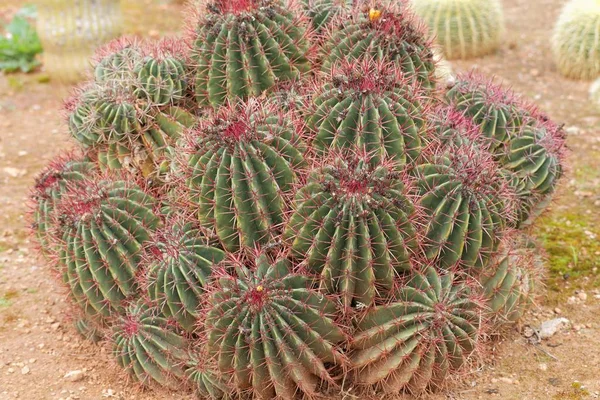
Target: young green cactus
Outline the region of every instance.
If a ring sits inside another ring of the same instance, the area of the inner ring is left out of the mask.
[[[198,104],[216,107],[224,104],[230,99],[258,96],[279,82],[295,80],[301,77],[310,67],[307,55],[309,44],[307,39],[305,22],[279,0],[218,0],[206,6],[206,13],[199,19],[197,28],[193,38],[194,43],[191,57],[197,62],[195,86],[196,96]]]
[[[448,59],[467,59],[486,55],[495,51],[501,43],[504,30],[504,18],[501,0],[412,0],[412,5],[415,12],[426,23],[432,36],[434,36]]]
[[[55,259],[59,248],[60,234],[57,230],[57,223],[56,206],[65,191],[68,191],[69,186],[84,182],[89,175],[95,173],[95,165],[84,158],[68,154],[55,159],[37,177],[31,197],[33,204],[33,208],[31,216],[31,226],[40,249],[41,254],[48,258]]]
[[[341,60],[354,60],[369,56],[383,62],[394,62],[399,65],[406,78],[419,82],[425,89],[430,89],[435,86],[433,54],[425,37],[422,27],[417,24],[409,11],[402,6],[398,8],[391,5],[381,9],[372,9],[353,13],[341,22],[341,26],[333,31],[322,50],[323,58],[322,70],[328,71]]]
[[[179,388],[185,376],[184,364],[189,360],[188,342],[168,319],[161,315],[157,309],[149,308],[143,302],[139,301],[127,307],[126,313],[115,320],[112,331],[113,354],[121,367],[133,378],[145,386],[150,386],[155,383],[174,389]]]
[[[70,289],[70,293],[74,301],[87,315],[106,317],[123,308],[123,301],[136,292],[135,276],[138,270],[142,248],[151,236],[152,231],[159,225],[159,219],[154,213],[155,199],[133,184],[110,178],[97,177],[96,179],[86,179],[83,184],[71,188],[63,194],[57,206],[57,211],[63,232],[63,244],[60,257],[66,268],[63,279]]]
[[[208,245],[199,230],[191,223],[184,222],[182,218],[171,217],[165,226],[157,230],[149,244],[146,258],[148,263],[147,270],[146,285],[151,299],[157,303],[157,307],[164,316],[175,319],[186,331],[193,332],[197,327],[200,310],[201,297],[212,273],[214,265],[220,262],[225,256],[222,251]]]
[[[288,114],[252,99],[247,102],[222,108],[212,118],[201,122],[198,127],[186,136],[184,167],[188,186],[197,209],[200,222],[206,227],[213,230],[226,250],[235,251],[244,246],[253,247],[258,243],[267,243],[283,222],[285,205],[299,173],[306,164],[303,154],[305,150],[295,123]]]
[[[487,266],[513,216],[514,195],[504,178],[500,170],[490,155],[471,143],[447,143],[426,157],[427,161],[417,166],[414,173],[417,179],[416,188],[419,198],[417,205],[423,214],[423,224],[425,233],[424,252],[427,259],[436,260],[441,268],[446,269],[458,263],[461,267],[481,270]]]
[[[559,72],[569,78],[585,80],[590,80],[600,77],[600,46],[598,40],[600,36],[600,2],[596,0],[571,0],[565,6],[561,13],[555,26],[552,38],[552,49]]]
[[[402,72],[397,65],[366,58],[361,60],[343,61],[334,65],[324,85],[319,80],[320,87],[314,95],[312,109],[308,113],[308,126],[314,133],[313,145],[320,155],[326,155],[331,150],[355,151],[357,149],[370,155],[370,161],[376,165],[385,159],[393,159],[401,165],[414,161],[421,152],[421,137],[424,131],[423,113],[425,106],[419,90],[407,85]]]
[[[470,285],[451,273],[441,273],[432,267],[428,267],[422,272],[416,272],[408,282],[399,289],[395,301],[369,309],[357,318],[356,331],[350,344],[351,352],[351,366],[356,375],[356,381],[363,385],[376,385],[387,393],[396,393],[406,389],[417,392],[442,386],[450,373],[463,367],[476,348],[479,340],[483,311],[483,307],[477,296],[473,295]]]
[[[347,160],[338,159],[313,173],[307,184],[299,190],[296,199],[296,209],[290,218],[283,239],[291,245],[293,255],[305,261],[309,269],[321,275],[321,285],[324,292],[341,294],[343,306],[348,308],[356,304],[372,305],[378,293],[384,294],[392,289],[397,276],[411,268],[410,254],[416,246],[415,229],[411,221],[414,211],[412,203],[406,196],[400,174],[393,170],[394,164],[371,167],[368,157]]]
[[[290,262],[283,258],[273,262],[263,252],[248,264],[232,259],[237,276],[226,275],[218,279],[219,284],[210,299],[206,325],[209,352],[216,358],[220,372],[231,378],[233,384],[240,392],[251,388],[258,398],[294,400],[299,392],[308,396],[315,395],[320,382],[333,384],[334,380],[328,369],[332,365],[344,365],[345,358],[336,345],[347,338],[331,317],[336,311],[336,304],[328,298],[311,289],[310,276],[293,274]]]

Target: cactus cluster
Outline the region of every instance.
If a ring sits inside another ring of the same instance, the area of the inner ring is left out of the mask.
[[[592,80],[600,76],[600,44],[598,40],[600,33],[600,3],[596,0],[571,0],[564,7],[555,25],[552,40],[552,49],[559,72],[565,76],[573,79]]]
[[[421,17],[428,27],[431,35],[435,37],[445,56],[449,59],[467,59],[486,55],[495,51],[501,43],[504,32],[504,17],[502,5],[500,0],[412,0],[412,5],[416,14]]]
[[[564,138],[559,127],[527,102],[496,84],[475,75],[461,75],[453,82],[437,82],[434,54],[421,26],[404,6],[318,0],[296,5],[273,0],[218,0],[199,12],[188,40],[164,40],[155,44],[121,39],[101,50],[94,59],[94,73],[65,106],[69,129],[81,152],[62,156],[41,173],[32,192],[32,229],[42,253],[59,276],[77,315],[75,326],[84,338],[110,341],[117,363],[139,384],[195,389],[200,398],[214,400],[248,398],[292,400],[303,397],[350,395],[359,398],[439,389],[481,359],[491,335],[521,318],[531,303],[540,268],[539,253],[521,231],[546,207],[561,176]]]

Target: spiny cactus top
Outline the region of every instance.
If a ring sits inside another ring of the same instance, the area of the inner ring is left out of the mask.
[[[372,9],[353,13],[343,21],[341,27],[333,31],[329,39],[323,48],[324,59],[322,68],[326,71],[332,68],[338,60],[349,59],[358,59],[366,55],[373,57],[379,60],[396,62],[400,66],[406,77],[414,79],[427,89],[435,86],[433,72],[435,67],[431,50],[423,32],[423,28],[417,24],[408,10],[403,7],[399,9],[390,5],[389,7],[380,9]]]
[[[562,11],[555,26],[552,41],[552,48],[559,71],[564,75],[571,78],[589,80],[600,77],[600,46],[598,40],[600,36],[600,2],[596,0],[570,0]]]
[[[254,100],[245,103],[223,108],[211,119],[201,122],[198,127],[185,138],[187,145],[185,162],[188,184],[198,208],[198,216],[202,224],[213,230],[227,250],[234,251],[243,246],[253,247],[257,243],[266,243],[283,221],[285,197],[289,195],[298,172],[305,166],[303,145],[296,125],[289,114],[278,111],[270,106],[265,106]]]
[[[327,292],[341,294],[343,303],[346,307],[359,304],[371,305],[378,293],[383,295],[393,287],[395,276],[411,269],[410,251],[416,246],[414,229],[411,220],[414,211],[411,201],[406,197],[404,187],[399,174],[393,170],[393,164],[371,167],[367,158],[346,161],[339,159],[315,172],[305,187],[299,191],[296,200],[297,209],[291,217],[284,236],[290,243],[294,254],[304,260],[310,269],[321,274],[321,286]]]
[[[428,25],[431,35],[435,37],[442,48],[446,57],[452,59],[460,58],[464,59],[486,55],[496,50],[500,44],[504,31],[504,20],[501,0],[412,0],[412,5],[416,14]]]
[[[209,246],[201,233],[192,223],[185,222],[183,218],[171,217],[166,225],[155,232],[151,241],[147,245],[146,260],[148,264],[147,282],[148,290],[151,299],[157,302],[157,307],[165,316],[174,318],[186,331],[195,331],[199,313],[200,298],[207,284],[215,266],[225,257],[224,253],[219,249]]]
[[[122,316],[118,317],[114,325],[112,334],[113,352],[120,366],[126,370],[129,375],[142,384],[150,386],[155,383],[175,389],[179,387],[181,380],[185,377],[184,368],[184,363],[189,360],[189,354],[187,350],[188,343],[172,322],[160,314],[159,310],[147,306],[141,301],[130,305]]]
[[[417,205],[424,214],[425,244],[425,254],[427,258],[439,260],[439,266],[445,269],[453,266],[458,262],[462,266],[468,268],[475,267],[479,269],[486,267],[489,259],[498,246],[499,241],[513,216],[514,194],[503,177],[500,170],[489,154],[482,151],[473,144],[458,145],[451,143],[434,152],[432,156],[427,156],[428,161],[416,167],[415,174],[417,178],[416,190],[421,197]]]
[[[392,63],[366,58],[361,60],[341,61],[334,65],[327,77],[324,86],[315,92],[313,102],[313,109],[309,113],[308,125],[315,133],[313,145],[320,154],[327,154],[330,149],[353,151],[358,150],[370,154],[372,163],[377,164],[389,157],[401,164],[414,161],[421,152],[421,138],[424,126],[423,115],[425,111],[424,97],[416,85],[412,85],[404,79],[400,68]]]
[[[385,392],[396,393],[406,388],[415,391],[442,386],[450,371],[461,368],[474,350],[479,339],[483,308],[477,297],[473,295],[470,285],[461,281],[452,273],[443,274],[428,266],[423,273],[415,273],[410,281],[398,291],[396,301],[367,310],[365,314],[358,319],[357,329],[350,346],[353,351],[351,355],[351,364],[356,373],[358,382],[362,384],[378,384]]]
[[[314,395],[321,380],[333,384],[333,379],[328,370],[328,366],[343,363],[344,357],[335,345],[345,339],[345,335],[331,317],[337,310],[334,302],[310,288],[310,276],[292,273],[289,261],[282,259],[273,264],[265,254],[259,254],[249,265],[234,260],[235,276],[223,276],[218,280],[219,284],[210,301],[206,325],[208,336],[208,349],[217,359],[220,371],[233,378],[233,383],[238,390],[251,388],[260,398],[267,399],[278,398],[288,400],[295,400],[297,392]]]
[[[133,184],[122,181],[99,177],[98,180],[86,179],[85,184],[70,188],[61,198],[56,208],[62,225],[65,246],[61,253],[61,260],[65,264],[64,279],[71,289],[72,298],[90,315],[109,316],[113,311],[122,309],[122,301],[137,291],[134,278],[138,270],[141,252],[146,241],[150,239],[151,232],[159,225],[159,218],[154,214],[155,199]]]
[[[257,96],[279,82],[297,79],[311,67],[307,58],[309,44],[304,21],[279,0],[218,0],[207,5],[205,14],[200,18],[194,39],[193,57],[197,62],[195,90],[198,103],[205,105],[219,106],[234,98],[241,97]]]

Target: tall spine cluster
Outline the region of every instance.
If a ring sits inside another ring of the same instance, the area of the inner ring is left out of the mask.
[[[41,251],[58,274],[74,310],[76,330],[91,341],[110,341],[117,364],[142,385],[194,389],[200,398],[214,400],[250,398],[290,400],[352,394],[358,398],[439,390],[484,358],[487,339],[524,316],[540,283],[540,252],[520,230],[533,222],[550,201],[563,170],[564,137],[559,126],[510,91],[472,74],[459,76],[449,88],[437,84],[436,62],[423,28],[403,6],[319,0],[296,4],[274,0],[218,0],[199,9],[185,47],[179,40],[163,40],[156,44],[120,39],[95,55],[93,74],[66,106],[68,129],[81,150],[58,158],[40,174],[32,193],[31,227]]]

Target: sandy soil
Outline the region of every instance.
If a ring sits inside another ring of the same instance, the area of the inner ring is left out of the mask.
[[[68,93],[68,89],[38,82],[39,74],[27,76],[0,77],[0,399],[103,399],[189,399],[191,395],[142,390],[129,383],[112,362],[109,348],[89,344],[80,340],[71,325],[65,297],[42,261],[36,258],[24,224],[27,194],[36,173],[57,153],[71,146],[61,114],[61,99]],[[474,67],[487,74],[496,74],[515,89],[533,100],[555,120],[565,122],[569,135],[569,176],[564,180],[560,195],[545,220],[556,220],[566,213],[574,213],[583,217],[585,234],[592,238],[600,236],[600,110],[593,110],[587,99],[588,83],[568,81],[558,75],[552,61],[549,45],[552,24],[565,0],[504,0],[508,27],[505,44],[498,54],[471,62],[452,63],[456,71]],[[466,379],[466,383],[446,395],[429,396],[433,399],[486,399],[490,398],[529,400],[598,398],[600,391],[600,292],[593,288],[598,282],[597,267],[577,279],[552,284],[553,289],[525,319],[523,325],[539,326],[539,322],[562,315],[572,321],[571,327],[537,346],[532,345],[515,329],[503,340],[492,346],[493,364],[479,369]],[[180,8],[162,6],[158,11],[162,17],[174,19]],[[84,370],[83,378],[75,383],[64,378],[66,372]],[[154,35],[164,33],[165,27],[159,24],[147,30]],[[549,229],[561,229],[554,226],[537,228],[540,234]],[[0,16],[10,8],[0,4]],[[599,260],[600,254],[586,255]],[[18,5],[19,1],[8,0],[11,5]]]

